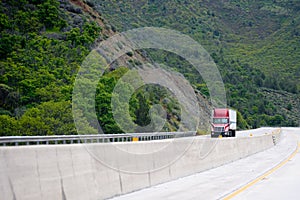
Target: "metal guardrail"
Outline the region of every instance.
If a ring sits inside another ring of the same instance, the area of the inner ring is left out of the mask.
[[[14,136],[0,137],[0,146],[8,146],[29,145],[45,145],[66,144],[70,144],[93,143],[97,143],[120,142],[144,141],[156,140],[169,139],[173,138],[193,136],[196,135],[196,131],[191,131],[187,132],[167,132],[149,133],[115,134],[108,134],[86,135],[63,135],[57,136],[59,135],[51,136]]]

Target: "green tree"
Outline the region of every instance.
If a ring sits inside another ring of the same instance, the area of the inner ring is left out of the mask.
[[[251,128],[250,127],[246,120],[245,120],[242,115],[238,110],[237,113],[237,121],[238,129],[242,130],[247,129]]]
[[[5,115],[0,115],[0,136],[13,136],[18,135],[20,134],[19,129],[20,126],[19,125],[18,121],[13,117],[12,117]]]
[[[136,118],[135,123],[139,125],[140,126],[145,126],[149,124],[150,124],[151,118],[150,120],[149,111],[150,107],[149,103],[143,94],[139,92],[136,97],[138,100],[138,107],[135,111]]]
[[[40,18],[42,23],[44,24],[46,28],[54,28],[55,26],[60,27],[66,24],[59,14],[59,2],[55,0],[47,0],[40,4],[38,5],[39,15]]]
[[[73,121],[71,103],[70,101],[55,102],[51,101],[43,103],[37,107],[28,109],[20,119],[20,126],[21,134],[26,135],[64,135],[77,134],[75,126]]]

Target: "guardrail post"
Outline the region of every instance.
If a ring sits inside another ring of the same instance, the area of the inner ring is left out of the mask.
[[[276,136],[274,135],[272,135],[273,144],[276,145],[277,145],[277,143]]]

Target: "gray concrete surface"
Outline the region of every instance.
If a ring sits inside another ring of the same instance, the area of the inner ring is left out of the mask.
[[[253,136],[257,136],[271,133],[277,129],[279,128],[265,127],[263,127],[261,128],[251,130],[237,131],[236,136],[239,137],[248,137],[252,134]]]
[[[280,168],[264,178],[264,179],[241,193],[232,199],[265,199],[280,200],[284,199],[295,200],[300,199],[300,152],[298,152],[295,157],[292,158],[285,164]],[[293,135],[297,138],[293,140],[300,141],[300,128],[284,128],[284,132],[288,134]]]
[[[134,200],[141,199],[145,200],[160,199],[174,200],[181,199],[203,199],[207,200],[212,199],[221,199],[252,180],[258,177],[262,174],[275,166],[290,155],[295,150],[297,142],[292,134],[284,128],[281,142],[274,147],[264,151],[217,168],[209,170],[166,183],[121,196],[113,198],[113,200]],[[249,196],[237,196],[237,199],[276,199],[276,192],[272,194],[272,188],[270,191],[269,196],[263,196],[257,195],[269,185],[265,185],[257,194],[253,193],[249,194]],[[300,174],[298,173],[294,171],[294,175]],[[291,187],[296,189],[296,186]],[[288,198],[280,198],[283,199],[290,199]]]
[[[47,145],[36,146],[0,147],[0,199],[6,200],[13,199],[61,199],[66,200],[81,199],[103,199],[131,192],[172,180],[226,164],[274,146],[273,139],[271,134],[263,134],[253,137],[246,137],[215,139],[200,137],[180,138],[167,140],[125,143],[97,144],[79,145],[81,144],[46,146]]]

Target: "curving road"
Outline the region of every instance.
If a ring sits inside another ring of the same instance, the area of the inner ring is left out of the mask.
[[[300,153],[295,153],[300,137],[300,129],[294,128],[282,128],[282,135],[281,142],[273,148],[267,150],[237,161],[220,167],[190,176],[142,190],[118,197],[113,198],[114,200],[163,199],[171,200],[180,199],[228,199],[232,198],[239,199],[299,199],[300,175]],[[238,132],[237,137],[249,137],[250,134],[255,135],[259,135],[274,131],[272,128],[262,128],[251,132],[247,131]],[[284,162],[294,152],[294,157]],[[282,166],[277,166],[282,162]]]
[[[299,147],[295,152],[281,167],[277,169],[271,174],[263,178],[263,180],[258,182],[251,187],[247,189],[236,195],[233,199],[274,199],[272,200],[279,199],[288,199],[290,200],[295,199],[300,199],[300,156]],[[300,129],[292,128],[285,128],[284,130],[285,134],[294,135],[296,140],[300,141]]]

